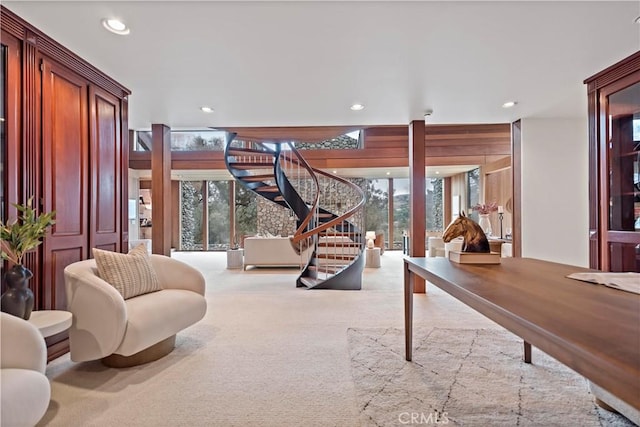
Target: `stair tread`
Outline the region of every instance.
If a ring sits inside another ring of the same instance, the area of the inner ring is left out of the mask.
[[[280,192],[279,188],[277,186],[273,185],[266,185],[254,189],[254,191],[259,192],[267,192],[271,193],[276,192]]]
[[[361,246],[361,244],[357,242],[319,242],[318,245],[320,247],[338,247],[336,248],[345,247],[357,247]]]
[[[323,282],[323,280],[309,277],[300,277],[300,281],[306,286],[310,288],[315,286]]]
[[[273,155],[274,153],[270,151],[262,150],[247,148],[230,148],[227,150],[227,154],[232,156],[234,155],[230,153],[254,154],[265,155]]]
[[[273,162],[231,162],[230,161],[229,166],[237,169],[252,168],[268,167],[272,167],[273,166]]]
[[[247,182],[262,181],[273,179],[275,178],[273,174],[258,174],[256,175],[250,175],[238,177],[237,178]]]
[[[353,259],[357,257],[357,254],[316,254],[316,258],[325,259],[345,260],[349,260]]]
[[[309,266],[309,270],[310,270],[321,273],[327,273],[334,274],[340,271],[345,267],[343,266]]]

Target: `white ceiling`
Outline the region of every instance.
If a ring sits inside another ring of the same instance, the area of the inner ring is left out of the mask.
[[[176,129],[234,126],[279,126],[404,124],[422,118],[426,109],[435,110],[428,123],[495,123],[530,117],[584,117],[586,112],[586,89],[581,81],[640,49],[640,26],[633,21],[640,13],[640,1],[540,2],[506,1],[490,2],[378,1],[313,2],[309,1],[261,2],[77,1],[62,2],[3,1],[4,5],[131,90],[129,122],[132,129],[148,129],[152,123],[164,123]],[[121,37],[104,31],[99,21],[105,17],[119,17],[131,27],[131,35]],[[500,105],[507,100],[519,101],[516,107],[506,111]],[[348,107],[356,102],[367,106],[363,111],[353,112]],[[211,105],[216,112],[207,115],[198,109],[203,105]]]

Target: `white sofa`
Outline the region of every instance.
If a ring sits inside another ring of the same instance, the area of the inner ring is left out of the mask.
[[[301,267],[305,265],[308,259],[310,249],[303,251],[302,255],[296,253],[290,242],[289,237],[248,237],[244,239],[244,270],[249,266],[269,267],[286,267],[288,266]]]
[[[18,317],[2,312],[0,316],[0,324],[1,328],[0,343],[0,425],[10,427],[34,426],[42,417],[48,408],[51,394],[51,389],[49,381],[45,374],[47,352],[44,339],[36,327],[30,323]]]
[[[76,362],[102,359],[107,366],[122,367],[131,366],[155,360],[169,353],[174,347],[176,333],[195,323],[204,317],[206,311],[205,280],[201,273],[191,266],[166,256],[150,255],[150,262],[160,282],[162,290],[141,295],[125,300],[117,290],[98,276],[95,260],[91,259],[70,264],[64,270],[68,309],[73,315],[73,321],[69,333],[71,359]]]

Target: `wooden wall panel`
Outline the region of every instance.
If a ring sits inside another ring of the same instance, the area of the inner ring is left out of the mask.
[[[46,295],[46,305],[48,309],[56,309],[63,310],[67,307],[64,274],[64,268],[71,263],[85,259],[85,245],[52,250],[46,264],[50,264],[50,269],[52,273],[50,286]]]
[[[121,170],[121,156],[120,105],[118,99],[104,90],[91,86],[89,90],[91,126],[90,165],[91,176],[90,220],[90,247],[109,247],[116,251],[120,251],[121,240],[122,202],[120,195],[122,191]]]
[[[490,125],[426,125],[425,147],[428,153],[425,159],[427,166],[462,165],[481,165],[510,156],[511,148],[509,124],[492,124]],[[364,144],[362,149],[332,150],[304,150],[305,159],[314,167],[324,169],[386,167],[409,167],[409,155],[408,132],[406,126],[378,126],[363,129],[363,138]],[[171,169],[189,170],[208,169],[216,170],[226,169],[222,152],[211,151],[207,152],[172,152]],[[129,166],[134,169],[147,170],[151,168],[151,154],[147,152],[131,152]],[[262,134],[265,138],[282,139],[275,132],[279,129],[287,130],[289,128],[234,128],[256,138],[267,129],[267,133]],[[311,138],[334,133],[337,128],[329,127],[322,134],[322,128],[311,127],[307,129]],[[296,132],[303,136],[305,128],[296,128]]]
[[[45,211],[56,211],[56,222],[43,245],[44,264],[43,273],[43,286],[46,291],[43,303],[39,308],[52,309],[63,307],[64,289],[58,282],[66,264],[60,259],[75,261],[86,258],[88,254],[88,146],[88,112],[87,108],[88,90],[87,82],[64,68],[47,60],[43,60],[42,91],[43,118],[42,122],[43,142],[43,198]],[[58,258],[58,254],[67,250],[71,251],[76,255]]]
[[[20,94],[21,95],[22,78],[21,73],[22,49],[18,39],[2,30],[0,43],[6,47],[6,105],[4,121],[6,134],[5,135],[6,147],[5,170],[0,172],[5,183],[5,198],[3,207],[5,218],[16,218],[17,210],[10,205],[13,203],[17,203],[21,200],[20,191],[19,173],[22,169],[20,162],[22,149],[21,121],[22,117]]]
[[[512,181],[511,172],[510,168],[490,173],[485,175],[484,187],[485,191],[485,202],[490,202],[495,201],[498,205],[502,205],[504,209],[503,221],[502,223],[503,233],[502,237],[504,237],[506,228],[512,228]],[[492,231],[494,236],[500,236],[500,224],[497,212],[492,212],[489,217],[492,225]]]
[[[128,100],[126,97],[120,100],[120,125],[121,139],[120,164],[120,172],[121,182],[119,198],[121,202],[121,221],[120,252],[128,252],[129,232],[128,206],[129,192],[129,138],[130,132],[128,128]]]
[[[117,239],[102,243],[101,247],[116,250],[121,241],[127,241],[126,230],[122,230],[122,218],[126,218],[126,206],[127,190],[117,187],[96,192],[90,189],[89,172],[95,165],[99,166],[99,177],[105,167],[113,177],[115,163],[120,169],[115,176],[126,183],[126,169],[122,171],[122,165],[128,165],[128,152],[117,152],[121,149],[111,143],[128,133],[126,98],[130,91],[83,60],[4,7],[0,4],[0,23],[2,44],[9,47],[7,74],[7,101],[6,128],[8,141],[6,179],[2,184],[10,202],[23,203],[33,195],[38,212],[56,210],[56,222],[38,250],[26,255],[24,264],[35,274],[30,284],[35,294],[35,309],[66,308],[63,269],[70,263],[89,257],[89,226],[90,222],[89,201],[92,194],[100,194],[95,210],[109,210],[111,216],[101,216],[95,225],[97,230],[120,233]],[[66,333],[47,338],[49,358],[63,354],[68,348]],[[100,88],[101,98],[94,104],[89,104],[89,83]],[[93,124],[97,141],[90,151],[90,128]],[[89,111],[93,106],[97,116],[95,123],[89,120]],[[15,218],[15,210],[7,209],[5,213]],[[105,197],[113,198],[112,207],[105,208],[110,204]],[[123,146],[128,149],[128,140],[124,138]],[[90,163],[89,155],[98,157]],[[105,147],[108,153],[100,159]]]
[[[34,206],[41,209],[41,190],[40,183],[42,178],[41,169],[41,130],[40,125],[41,119],[41,82],[38,70],[37,50],[35,44],[34,33],[27,29],[24,34],[25,40],[22,46],[22,124],[22,144],[19,176],[21,187],[19,203],[25,203],[30,197],[34,197]],[[30,252],[24,256],[23,264],[33,272],[36,277],[41,268],[41,259],[36,252]],[[35,304],[39,304],[42,299],[42,286],[30,282],[35,298]]]

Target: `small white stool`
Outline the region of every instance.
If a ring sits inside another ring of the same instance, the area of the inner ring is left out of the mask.
[[[239,269],[243,268],[243,249],[228,249],[227,252],[227,269]]]
[[[376,248],[366,248],[366,260],[365,267],[370,268],[380,268],[380,252],[381,252],[380,248],[374,247]]]

